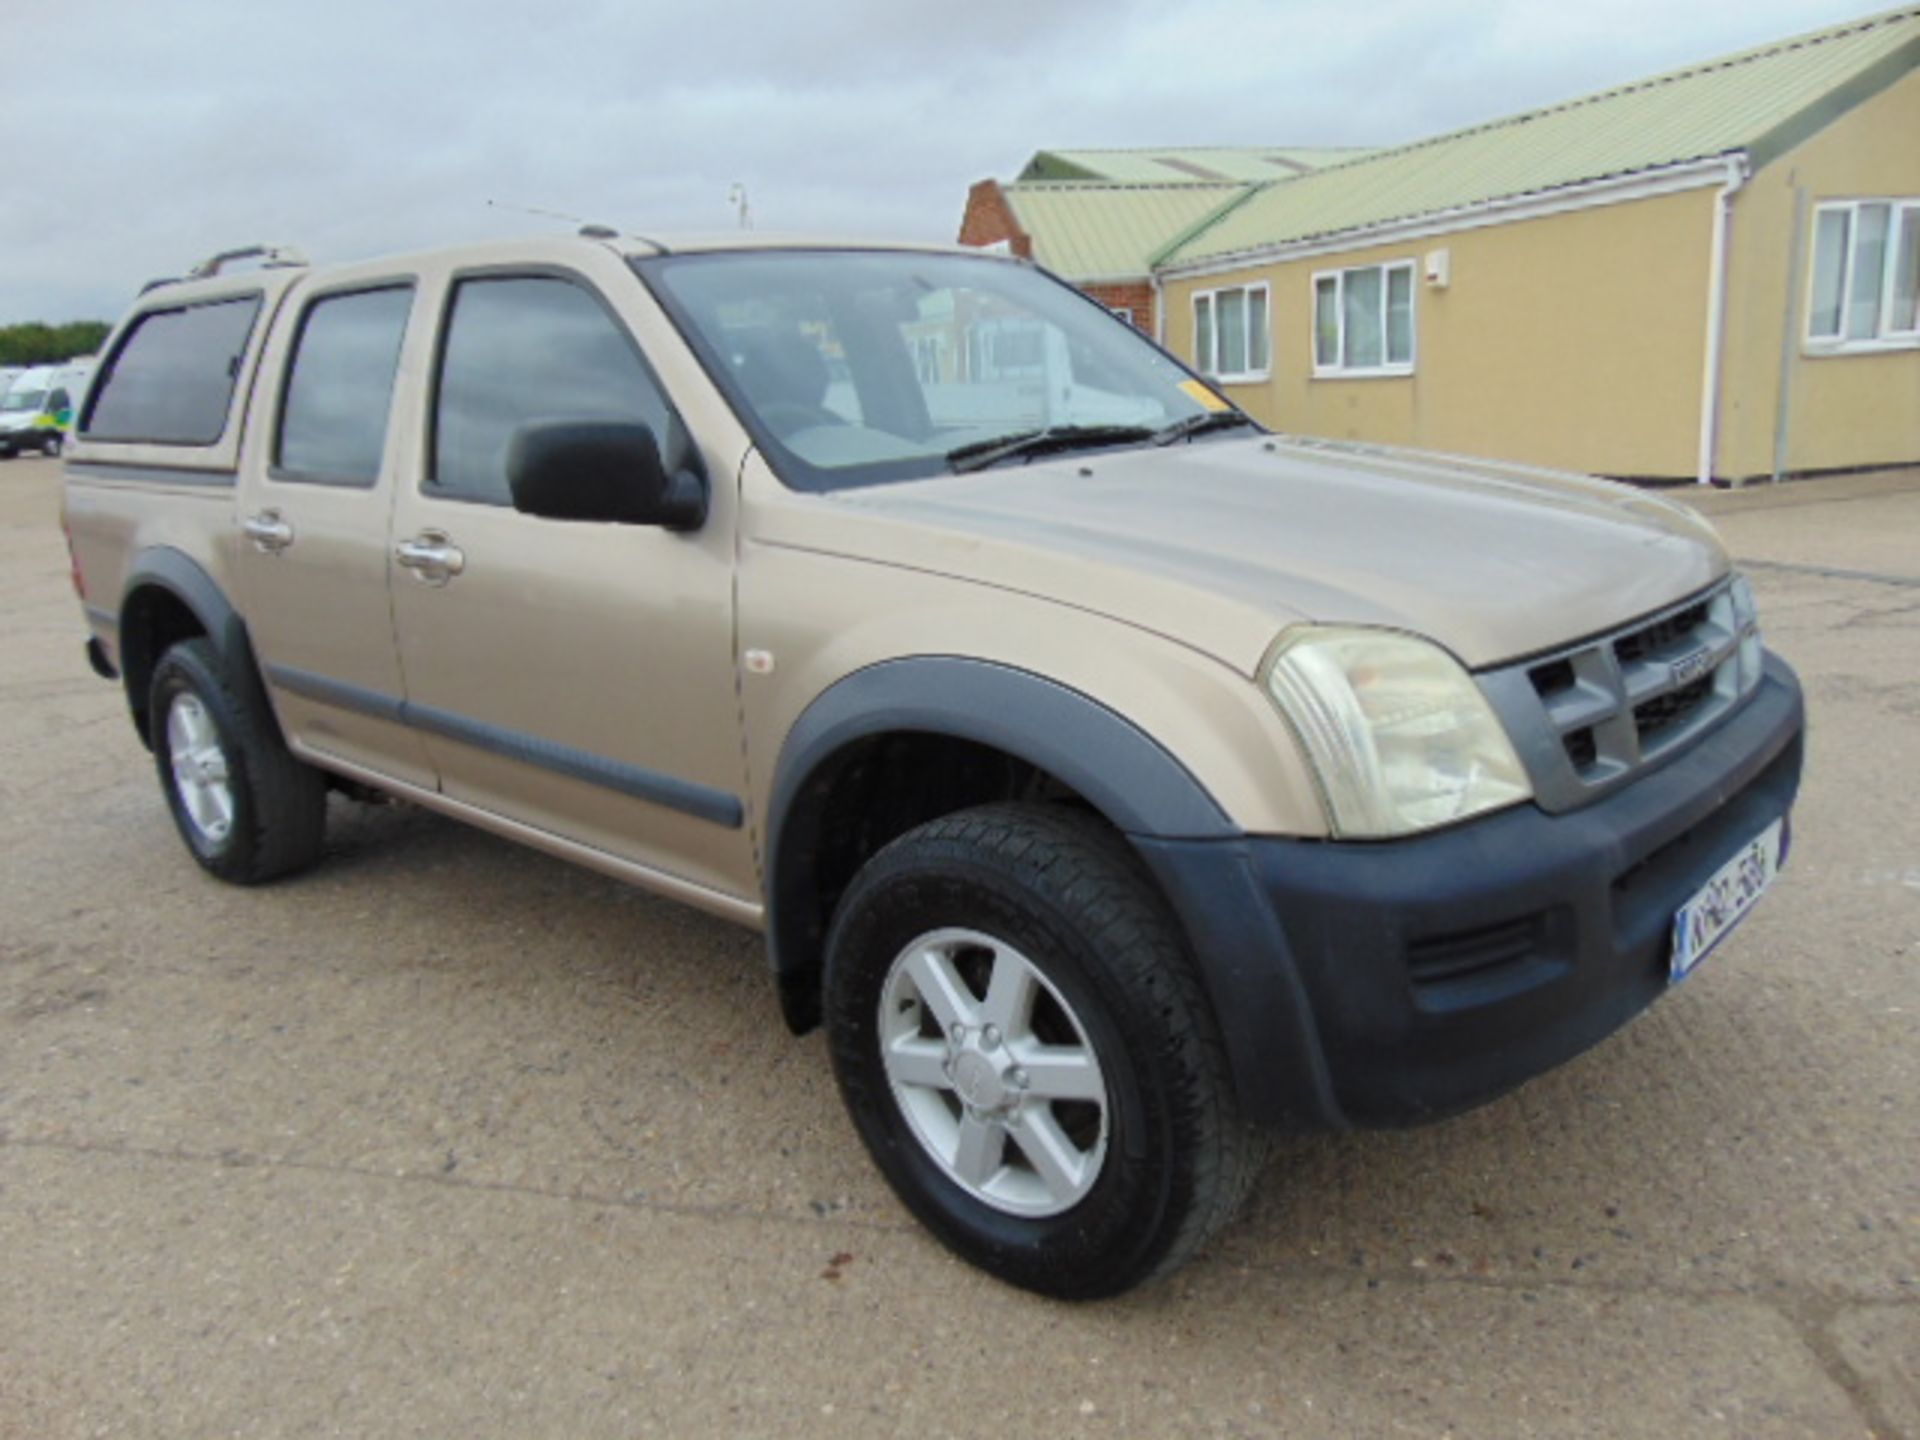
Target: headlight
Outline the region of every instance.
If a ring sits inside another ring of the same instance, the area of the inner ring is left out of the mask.
[[[1384,838],[1428,829],[1530,798],[1530,784],[1509,740],[1479,689],[1458,662],[1436,645],[1399,632],[1360,628],[1304,627],[1283,637],[1268,665],[1266,687],[1303,744],[1319,778],[1337,836]]]

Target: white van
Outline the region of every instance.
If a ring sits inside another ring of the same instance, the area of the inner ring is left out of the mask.
[[[0,458],[7,458],[26,450],[36,450],[49,457],[59,455],[74,424],[77,408],[92,374],[93,358],[25,370],[16,375],[0,400]]]

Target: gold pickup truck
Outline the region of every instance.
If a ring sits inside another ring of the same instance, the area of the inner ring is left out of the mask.
[[[730,237],[665,241],[593,230],[317,269],[275,250],[151,286],[108,342],[68,456],[65,513],[94,669],[121,684],[186,849],[215,877],[260,883],[319,860],[329,794],[398,796],[764,931],[781,1011],[796,1033],[824,1023],[843,1098],[876,1163],[912,1210],[957,1252],[1011,1282],[1063,1297],[1109,1295],[1173,1268],[1230,1217],[1278,1132],[1412,1123],[1476,1104],[1598,1042],[1680,981],[1751,906],[1784,859],[1803,746],[1796,679],[1761,643],[1751,591],[1702,520],[1649,494],[1579,476],[1270,434],[1156,344],[1030,263],[952,249]]]

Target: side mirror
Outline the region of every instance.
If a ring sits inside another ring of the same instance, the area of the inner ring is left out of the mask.
[[[672,530],[694,530],[704,522],[708,500],[705,479],[692,468],[667,469],[651,427],[641,423],[612,421],[534,421],[521,425],[511,437],[506,456],[507,479],[516,510],[548,519],[661,526]]]

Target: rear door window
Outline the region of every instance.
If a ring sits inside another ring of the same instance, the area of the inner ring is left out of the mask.
[[[225,432],[237,376],[262,301],[257,294],[149,313],[140,317],[110,357],[82,424],[82,434],[88,440],[205,446],[216,443]]]
[[[318,298],[305,312],[289,366],[275,457],[276,478],[371,486],[380,473],[399,357],[413,299],[411,286],[390,286]]]

